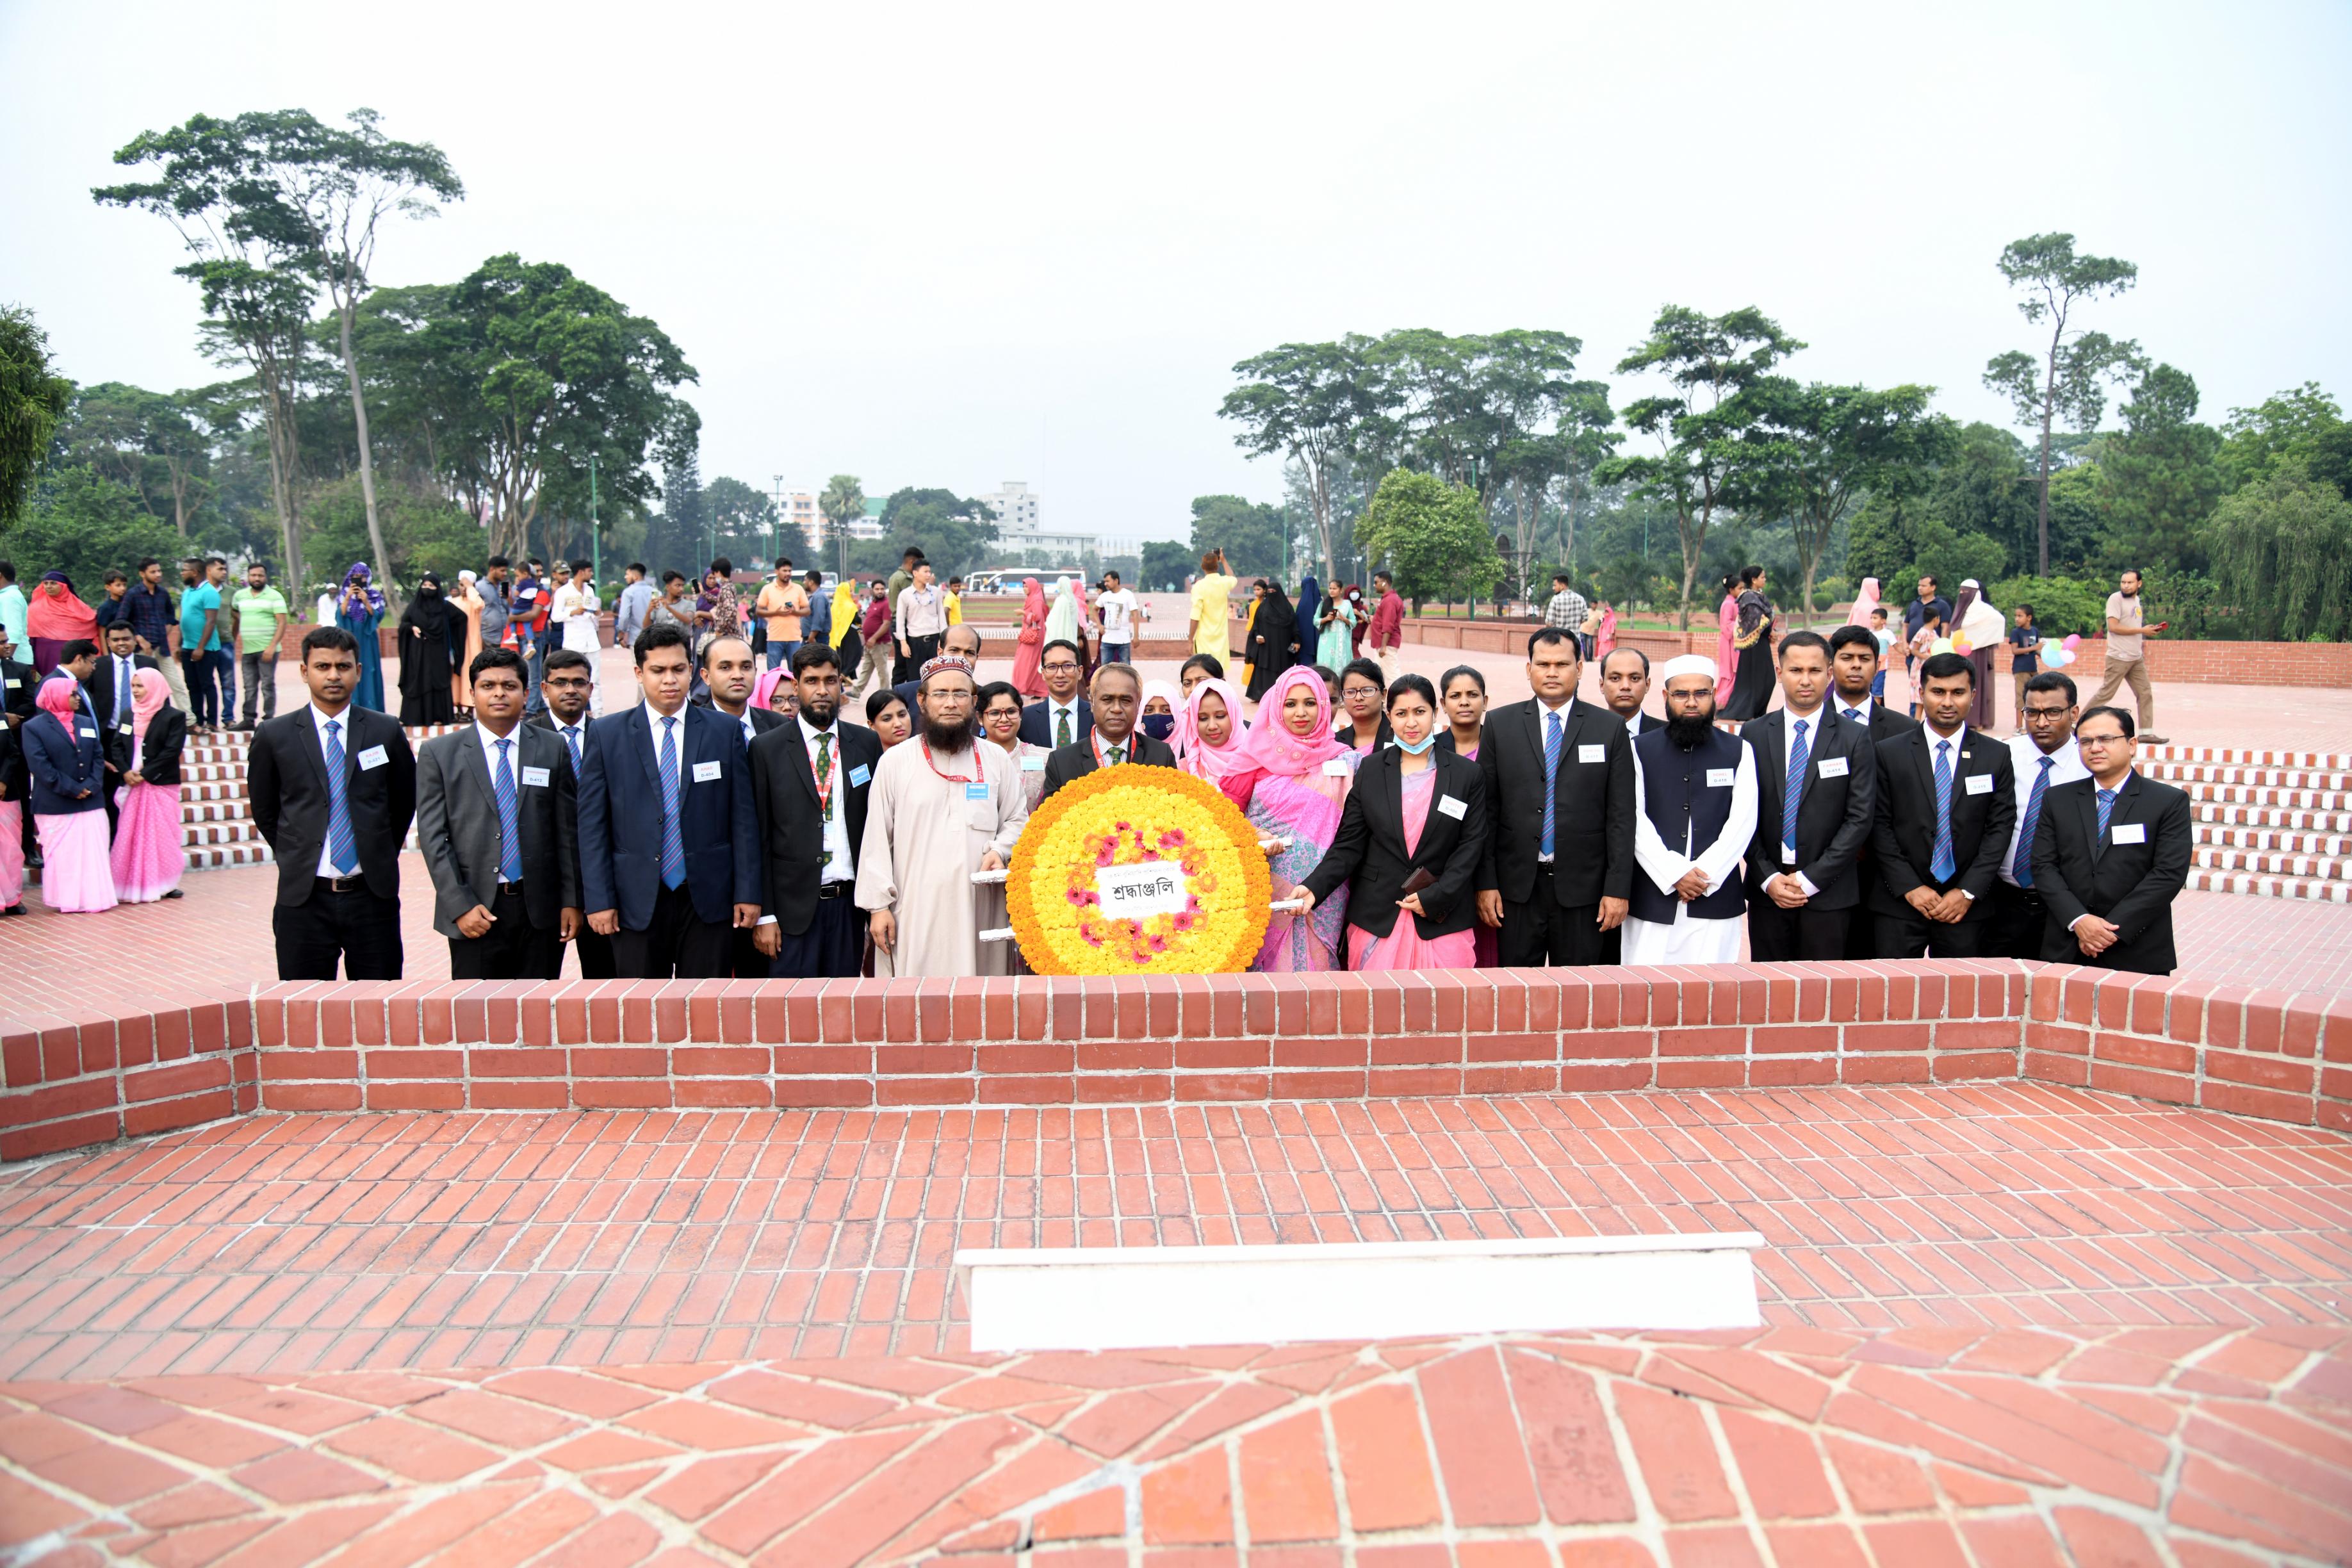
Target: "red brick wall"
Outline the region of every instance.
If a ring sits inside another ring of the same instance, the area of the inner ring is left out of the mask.
[[[2352,1130],[2352,998],[2319,1000],[2075,969],[1986,961],[1709,970],[1483,971],[1300,976],[1224,975],[1162,980],[287,985],[127,1018],[33,1019],[1,1030],[0,1159],[18,1159],[251,1111],[1075,1104],[1696,1089],[2032,1078],[2277,1120]]]

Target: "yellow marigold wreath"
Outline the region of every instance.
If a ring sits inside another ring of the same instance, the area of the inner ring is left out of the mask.
[[[1130,763],[1099,770],[1058,790],[1031,815],[1014,850],[1006,886],[1009,921],[1028,967],[1042,975],[1197,973],[1244,971],[1263,945],[1270,916],[1271,883],[1256,829],[1215,785],[1175,769]],[[1102,905],[1104,895],[1139,900],[1139,913],[1125,916]]]

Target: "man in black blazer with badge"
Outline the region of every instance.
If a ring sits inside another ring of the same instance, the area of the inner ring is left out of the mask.
[[[1628,733],[1633,739],[1666,726],[1664,721],[1645,711],[1643,706],[1653,678],[1648,655],[1638,648],[1618,647],[1601,658],[1598,671],[1604,704],[1626,724]]]
[[[1574,700],[1583,664],[1576,636],[1546,626],[1530,635],[1527,673],[1534,697],[1488,712],[1478,755],[1490,809],[1490,826],[1478,879],[1479,918],[1498,931],[1498,960],[1505,967],[1609,963],[1609,935],[1621,926],[1627,913],[1635,869],[1633,766],[1627,721],[1610,710]]]
[[[163,672],[161,660],[135,652],[135,637],[127,620],[120,620],[107,627],[101,656],[87,685],[90,700],[106,733],[117,734],[131,721],[131,679],[140,668]]]
[[[535,710],[527,705],[526,724],[553,733],[564,746],[573,773],[574,850],[577,858],[577,782],[584,766],[586,740],[595,684],[588,652],[557,647],[544,654],[542,676],[528,701],[540,704]],[[581,978],[609,979],[618,975],[609,938],[590,929],[583,914],[572,942]]]
[[[1131,665],[1113,664],[1097,670],[1090,689],[1091,732],[1073,743],[1055,750],[1046,761],[1042,799],[1050,798],[1060,787],[1103,767],[1128,763],[1171,767],[1177,763],[1171,746],[1136,732],[1141,707],[1140,677]],[[1034,714],[1037,705],[1024,711]]]
[[[1084,654],[1077,645],[1064,638],[1047,642],[1041,651],[1040,674],[1047,689],[1046,698],[1024,708],[1018,739],[1051,750],[1085,741],[1091,731],[1093,720],[1090,704],[1080,689],[1084,673]]]
[[[764,902],[754,939],[771,978],[856,978],[862,970],[868,917],[855,903],[856,858],[863,843],[871,781],[883,750],[873,730],[839,721],[843,685],[839,653],[823,640],[808,640],[796,648],[791,666],[799,699],[799,712],[757,738],[749,753],[759,841],[764,857]]]
[[[1993,901],[1993,886],[2008,849],[2016,812],[2011,754],[2004,742],[1965,723],[1974,696],[1975,668],[1965,656],[1940,653],[1919,666],[1923,725],[1876,742],[1879,800],[1874,840],[1879,879],[1869,893],[1879,958],[1981,956]]]
[[[357,641],[340,626],[320,626],[302,638],[300,675],[310,695],[308,704],[259,724],[248,747],[247,785],[252,816],[278,864],[278,884],[273,920],[280,980],[334,980],[339,959],[348,980],[397,980],[403,969],[398,857],[415,808],[415,763],[402,726],[388,715],[352,705],[359,671]]]
[[[2042,958],[2148,974],[2169,974],[2178,966],[2169,907],[2185,884],[2194,847],[2193,811],[2187,793],[2170,784],[2143,778],[2132,768],[2137,746],[2135,719],[2120,708],[2103,706],[2087,710],[2076,724],[2076,742],[2092,776],[2049,789],[2032,851],[2034,887],[2048,909]]]
[[[578,827],[583,905],[592,929],[612,939],[615,964],[622,978],[717,978],[732,967],[732,930],[755,926],[762,900],[757,825],[742,732],[737,720],[687,703],[693,675],[686,630],[666,623],[640,632],[634,647],[642,703],[595,721],[588,731],[579,789]]]
[[[1843,721],[1827,705],[1832,679],[1828,642],[1820,634],[1799,630],[1784,638],[1776,656],[1784,705],[1742,725],[1739,737],[1753,751],[1759,802],[1755,834],[1746,859],[1749,955],[1759,962],[1843,960],[1850,915],[1862,892],[1857,862],[1874,828],[1876,796],[1875,752],[1865,727]]]
[[[449,942],[452,979],[560,979],[563,944],[574,938],[581,923],[574,773],[566,744],[549,730],[523,723],[529,669],[518,651],[494,647],[477,654],[467,671],[474,701],[475,722],[426,742],[418,756],[418,826],[420,847],[436,889],[435,926]]]

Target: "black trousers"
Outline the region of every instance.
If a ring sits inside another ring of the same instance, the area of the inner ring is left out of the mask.
[[[613,939],[589,930],[583,921],[574,942],[581,977],[586,979],[609,979],[617,977],[619,973],[614,955]]]
[[[1992,923],[1989,918],[1974,918],[1954,924],[1929,921],[1907,906],[1900,915],[1874,910],[1877,959],[1979,957],[1988,955],[1987,935]]]
[[[1809,907],[1793,910],[1781,909],[1766,896],[1751,893],[1748,911],[1750,958],[1758,962],[1832,962],[1844,959],[1852,909],[1823,910]]]
[[[1993,907],[1985,951],[1986,955],[2041,960],[2048,920],[2046,905],[2038,893],[1998,880],[1993,890]]]
[[[1586,966],[1619,961],[1606,954],[1605,934],[1598,930],[1599,904],[1562,906],[1555,899],[1552,866],[1538,864],[1529,901],[1521,904],[1506,899],[1497,944],[1498,962],[1505,967]]]
[[[525,900],[518,884],[502,886],[490,910],[496,920],[489,931],[479,939],[448,939],[451,978],[461,980],[560,979],[562,946],[557,929],[533,927],[529,921]]]
[[[937,657],[943,638],[943,634],[931,634],[925,636],[910,636],[905,639],[908,651],[902,662],[909,679],[919,673],[922,666],[931,658]]]
[[[319,879],[310,900],[299,905],[274,907],[273,928],[279,980],[335,981],[340,960],[346,980],[397,980],[402,978],[404,957],[398,899],[378,897],[361,885],[338,892],[328,879]]]
[[[660,888],[648,925],[640,931],[623,928],[609,940],[620,978],[723,978],[730,973],[732,958],[732,926],[701,921],[694,910],[688,888],[683,884],[677,889]]]
[[[808,930],[799,935],[783,934],[779,952],[763,972],[770,978],[856,978],[862,972],[867,922],[866,911],[857,908],[849,893],[852,883],[840,882],[841,895],[817,901]]]

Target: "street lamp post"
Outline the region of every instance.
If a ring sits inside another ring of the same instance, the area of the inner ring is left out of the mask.
[[[592,543],[592,581],[601,586],[603,581],[601,564],[601,530],[598,519],[598,472],[596,453],[592,450],[590,457],[591,484],[590,509],[590,521]]]

